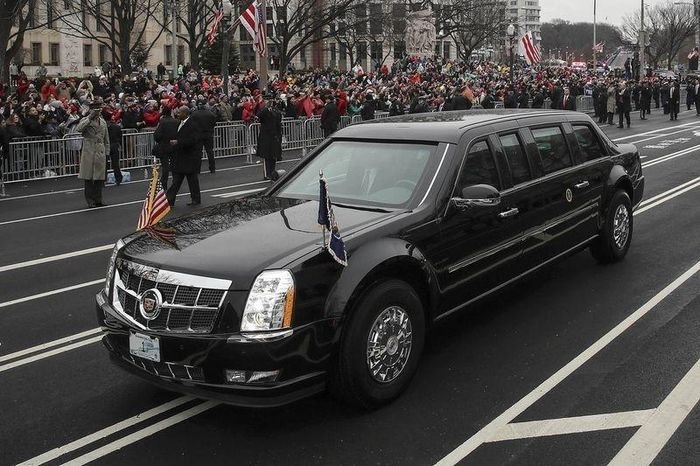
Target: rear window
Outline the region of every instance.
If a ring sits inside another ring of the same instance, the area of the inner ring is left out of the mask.
[[[547,174],[569,167],[573,165],[565,137],[559,126],[553,127],[532,129],[532,134],[540,153],[544,171]]]

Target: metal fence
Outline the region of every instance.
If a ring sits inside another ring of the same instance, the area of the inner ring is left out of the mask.
[[[577,96],[576,101],[576,111],[587,113],[593,113],[595,110],[594,100],[592,96],[588,96],[580,95],[582,96]]]

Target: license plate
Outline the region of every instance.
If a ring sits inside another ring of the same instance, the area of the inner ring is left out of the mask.
[[[129,344],[130,354],[139,357],[153,361],[161,362],[159,338],[134,332],[130,332],[129,339]]]

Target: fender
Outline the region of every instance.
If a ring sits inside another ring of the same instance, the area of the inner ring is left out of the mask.
[[[619,165],[614,165],[611,170],[607,181],[606,182],[605,192],[603,206],[602,204],[603,211],[605,211],[613,195],[617,189],[624,189],[628,194],[634,206],[634,194],[633,185],[627,172],[623,166]]]
[[[409,275],[412,269],[418,277],[428,293],[428,302],[434,305],[438,295],[437,282],[434,272],[422,252],[412,244],[399,238],[382,238],[365,245],[354,252],[349,260],[348,265],[330,291],[324,307],[324,316],[329,318],[342,319],[362,292],[385,273],[389,273],[398,268]]]

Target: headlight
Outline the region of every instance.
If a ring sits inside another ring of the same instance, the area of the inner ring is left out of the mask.
[[[109,296],[109,291],[111,286],[115,271],[115,264],[118,252],[127,244],[123,240],[119,239],[114,246],[112,253],[109,260],[104,289],[105,293]]]
[[[263,271],[257,276],[247,299],[241,325],[241,331],[264,331],[290,328],[292,319],[295,295],[293,275],[288,271],[284,270]]]

